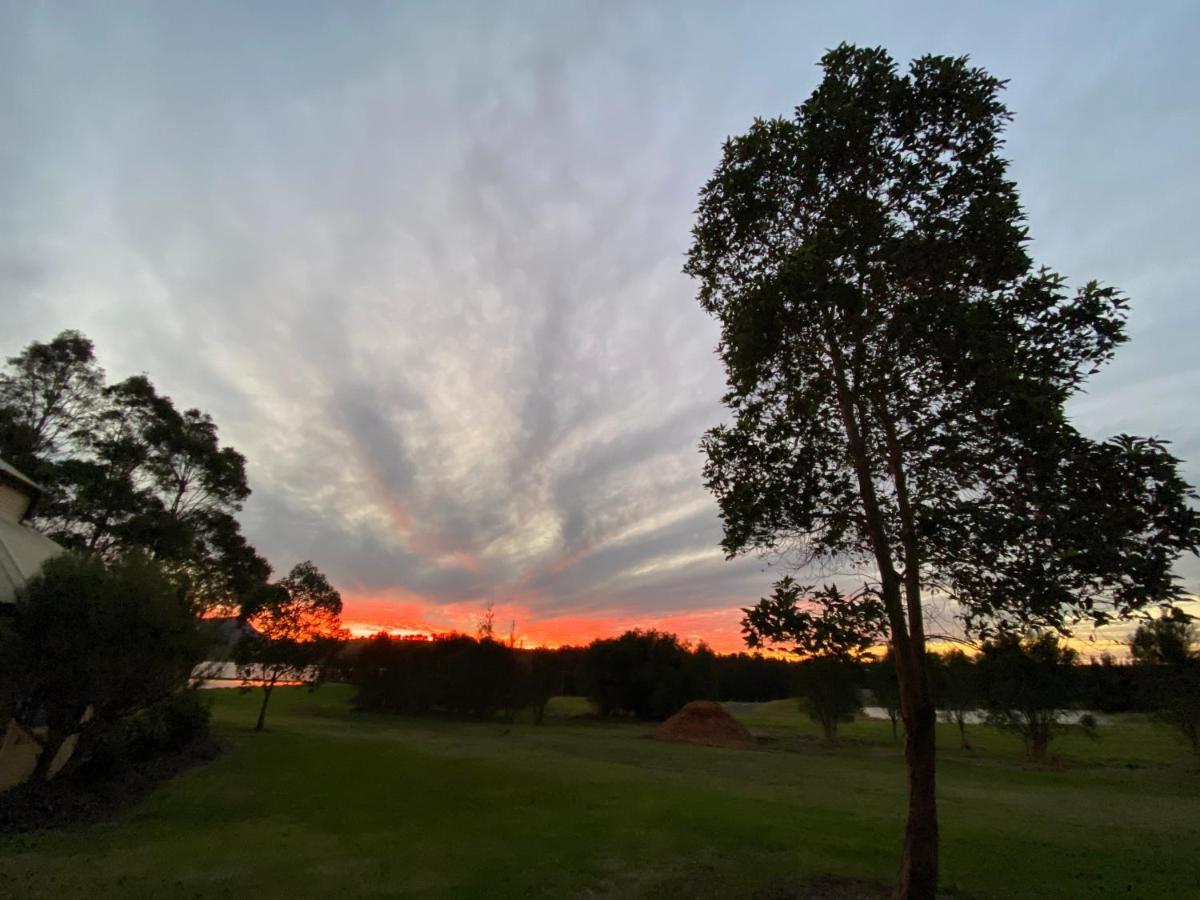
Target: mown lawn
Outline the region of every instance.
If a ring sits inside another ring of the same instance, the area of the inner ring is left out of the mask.
[[[791,703],[735,707],[753,731],[773,738],[759,750],[726,750],[666,744],[647,739],[652,726],[570,720],[568,702],[542,727],[369,716],[349,710],[347,688],[328,686],[313,694],[297,688],[276,691],[266,733],[252,733],[257,697],[212,691],[216,721],[232,747],[222,758],[177,778],[114,822],[80,829],[0,838],[0,897],[526,897],[742,897],[821,873],[888,880],[896,865],[902,825],[904,772],[887,723],[864,721],[846,726],[843,747],[825,750]],[[1056,771],[1026,767],[1015,739],[978,726],[971,731],[975,753],[959,752],[955,732],[945,726],[940,774],[944,886],[961,898],[1200,898],[1200,778],[1182,746],[1151,725],[1129,718],[1104,727],[1097,741],[1071,735],[1055,746],[1065,764]]]

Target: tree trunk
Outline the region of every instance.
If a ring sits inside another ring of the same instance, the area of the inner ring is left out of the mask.
[[[960,733],[960,748],[969,751],[972,749],[967,738],[965,728],[965,717],[960,713],[957,717],[957,722]]]
[[[825,744],[829,746],[837,746],[837,721],[835,717],[833,720],[827,719],[822,722],[824,735]]]
[[[264,696],[257,722],[255,730],[260,732],[264,729],[266,712],[273,685],[274,684],[264,684]]]
[[[894,895],[897,900],[934,900],[936,893],[938,874],[938,827],[935,778],[936,716],[934,705],[927,692],[914,685],[906,704],[905,729],[905,747],[909,803],[904,845],[898,883]]]

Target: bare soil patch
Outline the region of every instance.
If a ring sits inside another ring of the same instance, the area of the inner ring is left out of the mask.
[[[654,736],[660,740],[691,743],[709,746],[737,748],[753,747],[755,742],[749,731],[718,703],[710,701],[694,701],[687,704],[677,713],[665,721],[657,730]]]

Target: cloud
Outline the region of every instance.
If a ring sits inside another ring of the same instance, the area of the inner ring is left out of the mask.
[[[179,402],[211,411],[227,441],[247,454],[254,493],[243,515],[248,533],[280,569],[312,557],[371,619],[465,626],[489,598],[565,634],[572,620],[601,627],[666,621],[736,642],[737,608],[765,593],[774,573],[758,560],[723,561],[717,510],[700,483],[699,435],[723,416],[715,331],[680,270],[697,189],[716,162],[721,140],[759,115],[786,113],[814,84],[820,50],[844,38],[887,43],[899,58],[928,50],[929,33],[1013,80],[1009,100],[1019,113],[1009,146],[1030,212],[1036,256],[1072,275],[1117,282],[1134,297],[1133,342],[1074,410],[1092,434],[1132,431],[1171,435],[1193,481],[1200,480],[1200,432],[1188,405],[1200,384],[1189,343],[1196,327],[1190,214],[1200,201],[1191,166],[1200,136],[1195,98],[1164,100],[1172,86],[1193,81],[1197,14],[1184,4],[1127,29],[1117,13],[1068,28],[1054,11],[968,13],[880,6],[876,15],[767,6],[752,17],[721,7],[562,4],[522,7],[303,9],[290,4],[190,8],[150,3],[138,9],[7,7],[0,14],[0,283],[5,313],[2,352],[73,326],[90,334],[113,377],[143,370]],[[1188,561],[1180,571],[1195,588],[1200,568]]]

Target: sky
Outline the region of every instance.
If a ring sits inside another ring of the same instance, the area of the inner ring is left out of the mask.
[[[1169,437],[1191,483],[1200,482],[1198,240],[1200,133],[1200,7],[1193,3],[490,3],[0,3],[0,355],[74,327],[90,336],[112,381],[143,371],[179,404],[212,413],[224,442],[246,454],[252,494],[241,517],[247,535],[280,572],[311,558],[342,592],[354,632],[471,629],[491,602],[498,630],[530,644],[580,642],[635,626],[664,628],[724,650],[739,649],[739,610],[767,592],[780,566],[758,558],[724,560],[717,507],[702,485],[699,436],[724,418],[716,332],[681,269],[699,189],[718,161],[722,142],[761,116],[787,115],[816,87],[820,54],[842,41],[885,46],[900,63],[927,52],[964,54],[1009,82],[1006,100],[1015,114],[1006,150],[1028,214],[1033,256],[1078,284],[1095,277],[1130,296],[1129,344],[1070,409],[1082,431],[1098,438],[1121,432]],[[1200,590],[1200,564],[1189,558],[1178,569],[1188,590]]]

